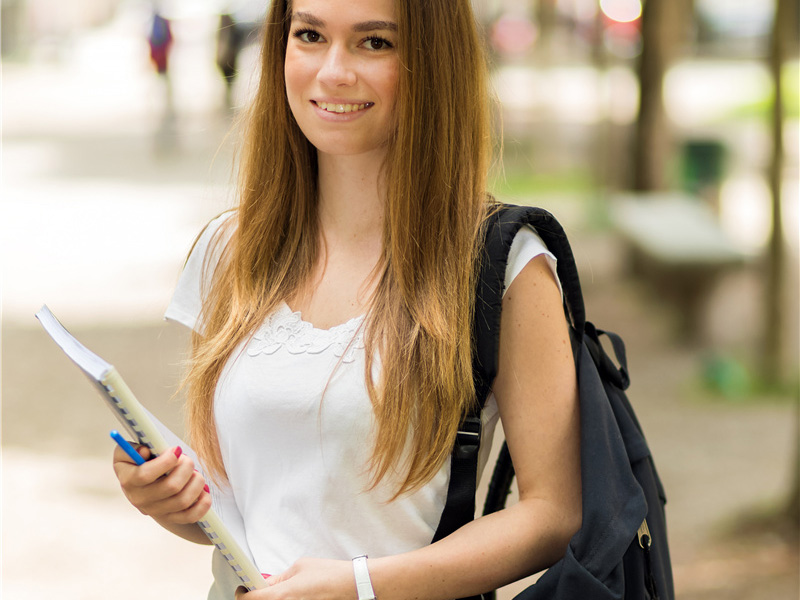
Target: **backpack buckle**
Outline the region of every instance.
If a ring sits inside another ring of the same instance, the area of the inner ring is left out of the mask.
[[[459,458],[465,458],[477,453],[480,446],[482,426],[481,420],[479,416],[470,416],[465,418],[461,424],[457,433],[456,442],[454,452]]]

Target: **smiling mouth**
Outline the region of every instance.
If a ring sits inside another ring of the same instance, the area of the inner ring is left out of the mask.
[[[356,112],[364,110],[374,105],[374,102],[368,102],[360,104],[348,104],[336,103],[314,102],[318,107],[327,112],[335,113],[339,114]]]

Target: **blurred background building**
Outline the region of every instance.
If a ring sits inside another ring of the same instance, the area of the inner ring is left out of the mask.
[[[685,600],[797,598],[799,297],[798,132],[799,107],[798,0],[473,0],[491,61],[498,135],[492,191],[504,201],[544,205],[566,225],[576,249],[591,319],[628,340],[633,382],[631,393],[666,486],[677,591]],[[149,408],[180,429],[180,401],[169,400],[177,387],[186,340],[184,333],[159,321],[195,233],[212,217],[235,203],[236,118],[256,84],[257,40],[267,0],[2,0],[0,26],[2,61],[2,313],[3,597],[97,599],[125,595],[124,577],[138,579],[129,597],[201,598],[209,584],[208,552],[164,535],[125,504],[110,471],[109,417],[86,384],[39,329],[32,316],[44,301],[88,345],[113,361]]]

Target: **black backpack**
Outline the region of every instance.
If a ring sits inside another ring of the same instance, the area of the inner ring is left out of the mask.
[[[570,324],[580,398],[581,428],[582,527],[571,539],[565,556],[542,575],[537,582],[516,596],[515,600],[674,600],[674,594],[664,509],[666,498],[643,433],[624,391],[629,385],[624,343],[616,334],[599,330],[586,320],[580,284],[574,258],[563,228],[550,213],[538,208],[501,205],[488,216],[485,251],[482,262],[475,313],[473,370],[480,406],[464,419],[451,458],[451,473],[446,504],[434,541],[443,538],[474,518],[476,479],[481,429],[480,413],[497,371],[498,342],[502,296],[508,252],[516,232],[526,224],[533,226],[558,261],[557,270],[564,294],[566,315]],[[504,443],[492,477],[483,514],[503,509],[515,473],[508,450]],[[616,361],[616,365],[600,343],[601,335],[609,339]],[[494,600],[494,591],[469,600]]]

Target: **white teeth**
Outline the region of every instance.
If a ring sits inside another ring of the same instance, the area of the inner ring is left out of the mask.
[[[373,103],[353,104],[341,104],[333,103],[317,102],[317,106],[328,112],[333,112],[339,114],[355,112],[365,109]]]

